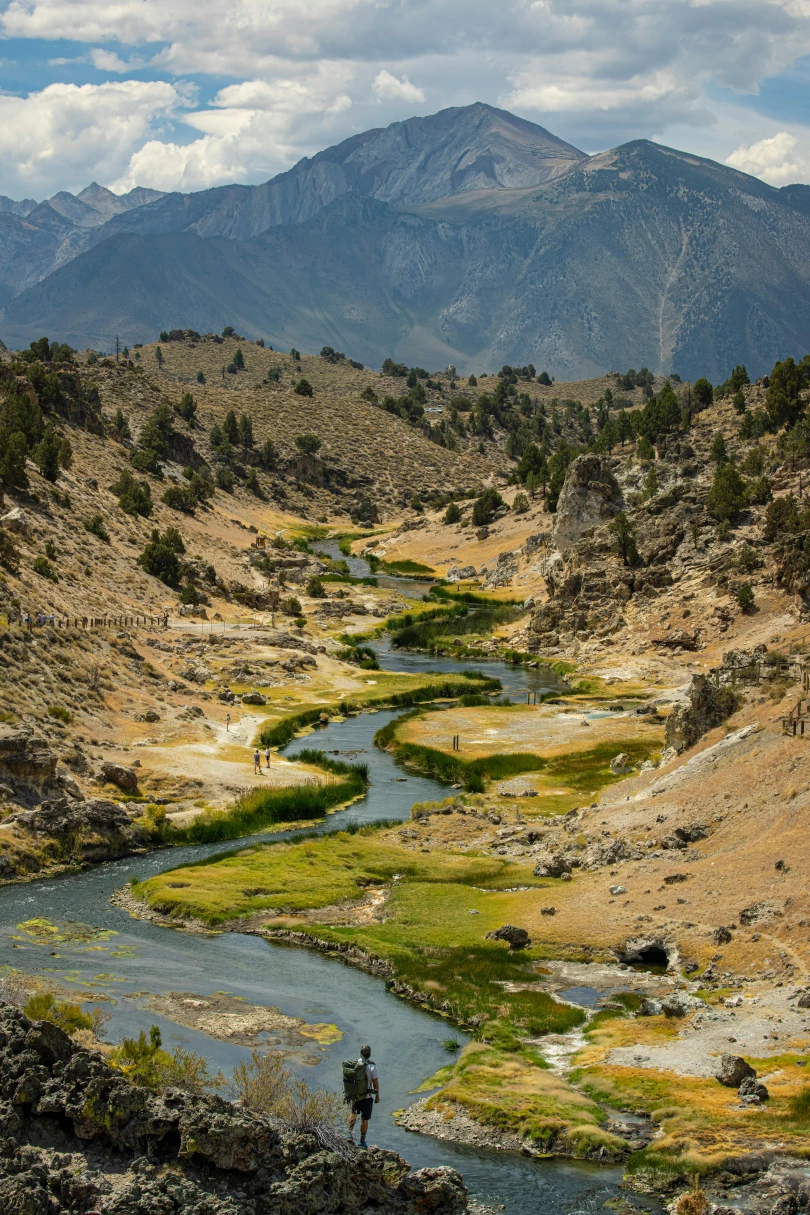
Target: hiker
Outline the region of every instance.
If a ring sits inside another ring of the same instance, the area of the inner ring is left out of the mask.
[[[353,1132],[357,1117],[360,1116],[360,1148],[367,1148],[366,1136],[373,1107],[380,1099],[378,1075],[376,1065],[370,1060],[371,1050],[370,1045],[362,1045],[360,1056],[356,1061],[343,1062],[344,1100],[351,1105],[348,1140],[354,1143]]]
[[[268,770],[270,767],[270,761],[271,749],[269,745],[265,748],[265,754],[266,766]]]
[[[261,761],[260,753],[257,748],[254,752],[253,763],[254,761],[254,774],[261,774]]]
[[[226,731],[229,732],[230,728],[230,723],[231,719],[230,717],[230,713],[226,713]]]

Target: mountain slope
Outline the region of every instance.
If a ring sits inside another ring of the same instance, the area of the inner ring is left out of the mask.
[[[452,361],[463,371],[529,361],[559,377],[576,378],[630,365],[721,379],[737,361],[759,375],[787,354],[803,354],[810,325],[810,216],[786,194],[744,174],[640,140],[577,165],[564,176],[534,188],[472,192],[407,211],[347,192],[307,222],[273,227],[251,242],[201,238],[195,234],[119,235],[87,251],[6,306],[1,323],[6,342],[25,344],[42,332],[57,333],[73,344],[110,348],[117,332],[127,342],[150,339],[162,327],[220,328],[230,323],[281,348],[332,345],[375,367],[388,355],[433,367]]]
[[[587,158],[540,127],[477,104],[358,135],[258,187],[234,185],[188,195],[135,191],[121,199],[97,186],[38,205],[25,216],[7,209],[0,220],[0,334],[13,345],[50,332],[78,346],[111,347],[117,333],[126,342],[149,340],[162,327],[222,328],[227,323],[285,349],[330,344],[376,367],[386,356],[434,367],[453,361],[462,371],[530,361],[559,378],[579,378],[630,365],[722,380],[737,361],[760,375],[781,357],[804,354],[810,325],[810,190],[797,186],[779,190],[726,166],[642,140]],[[108,221],[85,225],[103,212]],[[79,227],[56,208],[83,222]]]

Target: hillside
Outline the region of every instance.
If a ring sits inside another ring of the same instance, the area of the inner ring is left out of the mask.
[[[717,379],[738,361],[760,376],[780,357],[801,355],[810,315],[810,225],[805,186],[776,189],[723,165],[642,140],[588,158],[540,127],[479,104],[357,135],[258,187],[229,186],[187,195],[127,198],[131,205],[99,223],[111,206],[93,194],[0,212],[0,289],[8,300],[0,316],[0,331],[8,345],[24,345],[48,331],[78,347],[113,348],[116,335],[126,342],[145,341],[168,320],[203,331],[228,324],[279,347],[318,349],[326,342],[377,368],[387,356],[429,366],[452,362],[465,373],[528,360],[559,379],[589,378],[619,366],[646,364],[658,373]]]

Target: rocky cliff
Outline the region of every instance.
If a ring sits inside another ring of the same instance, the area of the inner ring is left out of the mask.
[[[218,1097],[196,1096],[174,1089],[157,1098],[135,1087],[98,1054],[77,1044],[51,1022],[32,1022],[12,1006],[0,1004],[0,1210],[11,1215],[328,1215],[356,1215],[373,1210],[381,1215],[460,1215],[467,1210],[466,1190],[458,1174],[446,1168],[411,1171],[397,1154],[377,1148],[330,1150],[319,1132],[289,1133],[268,1118],[256,1116]]]

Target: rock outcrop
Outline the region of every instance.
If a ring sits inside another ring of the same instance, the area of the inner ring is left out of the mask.
[[[695,674],[687,692],[688,704],[677,706],[667,718],[665,733],[666,747],[673,747],[679,753],[695,744],[709,730],[723,723],[737,708],[737,698],[730,689],[717,686],[708,676]]]
[[[156,1215],[358,1215],[372,1209],[380,1215],[464,1215],[468,1198],[461,1177],[449,1168],[427,1168],[412,1173],[397,1154],[374,1147],[362,1153],[314,1131],[295,1132],[215,1096],[201,1096],[170,1088],[159,1098],[135,1087],[97,1053],[77,1044],[49,1022],[32,1022],[9,1004],[0,1007],[0,1210],[35,1215]]]
[[[525,929],[508,924],[484,934],[486,939],[508,942],[509,950],[520,950],[528,947],[531,943],[529,935]]]
[[[587,530],[599,526],[614,517],[624,506],[623,496],[610,466],[609,461],[597,455],[582,455],[573,460],[566,473],[564,484],[559,496],[552,538],[553,545],[563,553],[572,547]]]
[[[735,1056],[731,1054],[724,1054],[721,1059],[720,1066],[716,1075],[717,1080],[726,1087],[739,1088],[744,1080],[756,1078],[756,1071],[740,1056]]]

